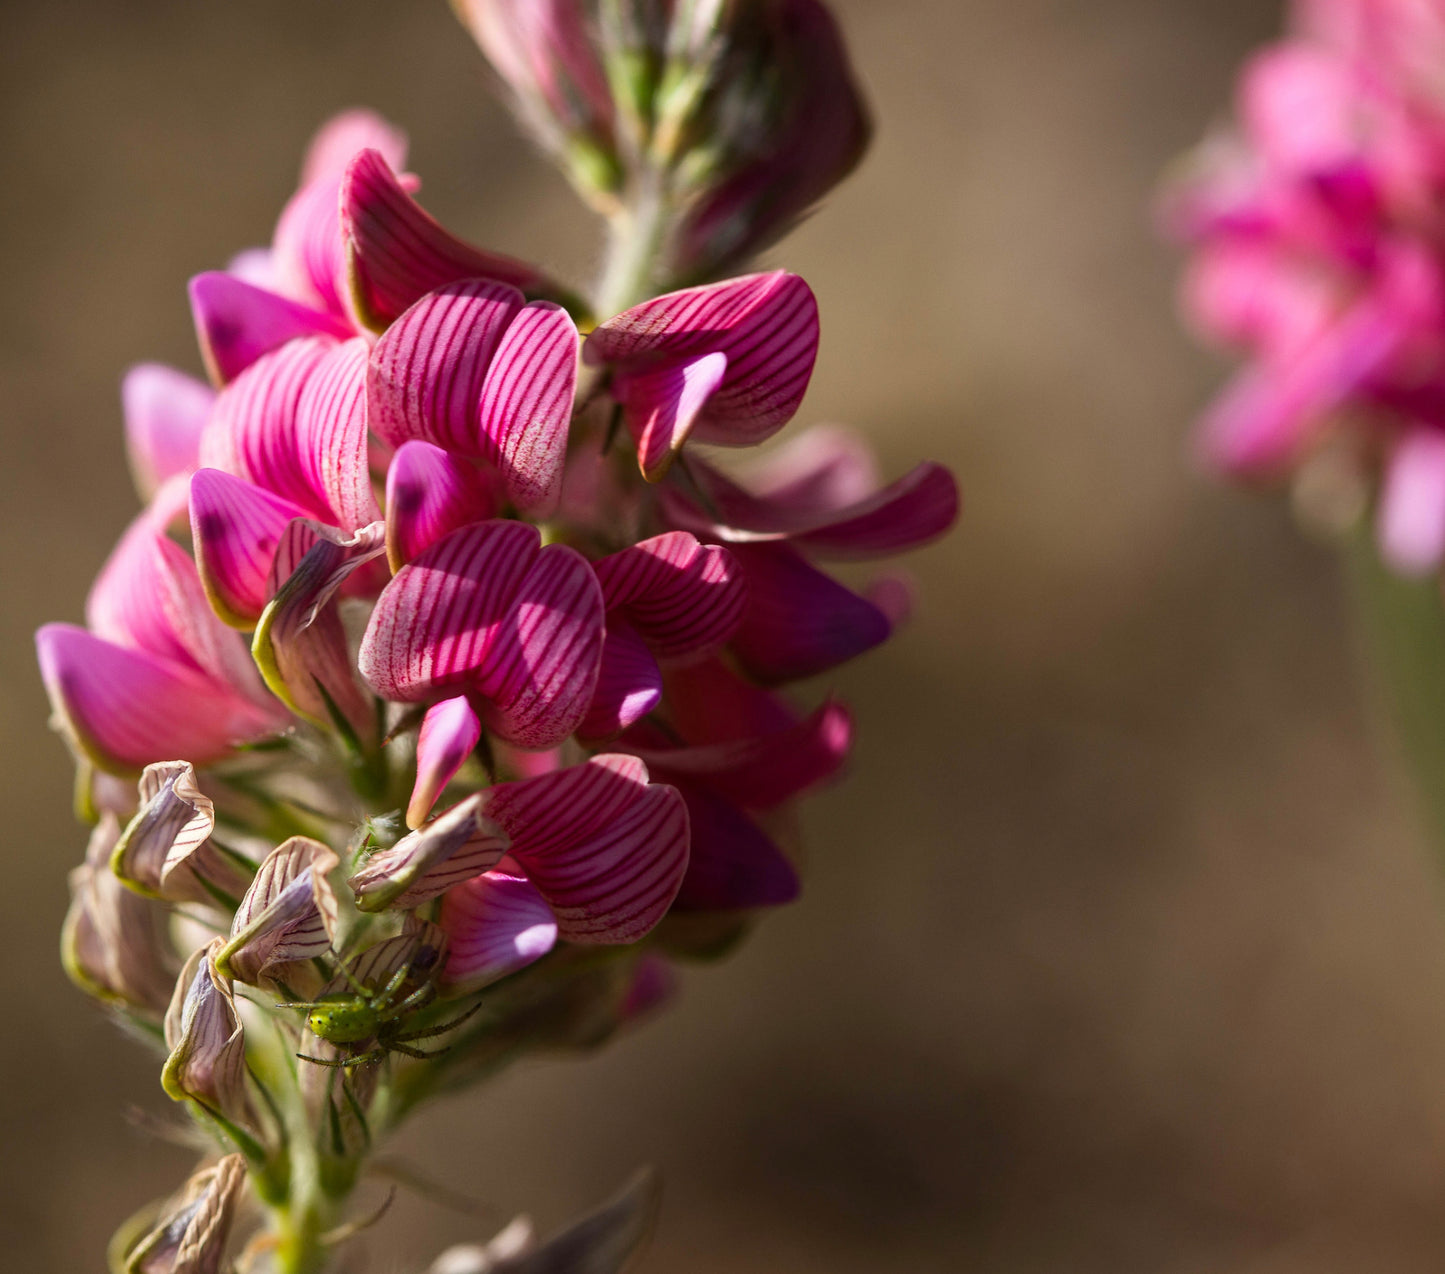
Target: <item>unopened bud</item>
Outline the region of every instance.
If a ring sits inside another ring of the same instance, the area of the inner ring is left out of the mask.
[[[242,1155],[233,1154],[191,1176],[182,1193],[167,1206],[155,1228],[124,1256],[124,1274],[217,1274],[221,1269],[236,1206],[247,1173]]]
[[[339,857],[324,844],[305,837],[293,837],[269,853],[237,909],[230,937],[220,949],[215,962],[222,973],[254,985],[283,977],[286,965],[319,957],[330,950],[337,930],[339,907],[326,875],[338,865]]]
[[[375,852],[349,881],[360,910],[373,912],[389,908],[410,909],[493,867],[504,855],[510,843],[505,831],[482,813],[486,792],[474,794],[387,849]]]
[[[177,1101],[191,1100],[237,1128],[250,1131],[256,1124],[248,1090],[243,1029],[236,1010],[231,979],[218,971],[215,958],[223,940],[217,938],[206,948],[193,954],[182,971],[164,1022],[166,1042],[171,1051],[162,1072],[162,1084],[168,1094]]]

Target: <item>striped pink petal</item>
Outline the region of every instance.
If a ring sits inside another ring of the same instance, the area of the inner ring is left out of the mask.
[[[338,928],[338,905],[327,875],[337,867],[340,859],[323,843],[297,835],[282,843],[266,857],[236,911],[229,937],[215,955],[216,968],[224,975],[254,984],[284,973],[284,965],[320,957],[330,951]]]
[[[577,728],[593,695],[601,655],[603,623],[602,594],[590,565],[573,549],[558,545],[542,548],[537,529],[519,522],[493,521],[462,527],[435,544],[402,569],[382,593],[363,639],[359,660],[363,675],[383,698],[404,701],[426,701],[465,687],[481,696],[484,721],[507,742],[538,749],[554,746]]]
[[[479,989],[539,959],[555,946],[558,930],[556,919],[539,891],[516,866],[504,860],[501,866],[451,888],[443,900],[440,922],[449,939],[444,981],[450,987]]]
[[[1445,554],[1445,435],[1433,429],[1416,428],[1399,441],[1388,463],[1377,515],[1380,552],[1386,563],[1394,570],[1407,576],[1423,576],[1433,572]]]
[[[674,905],[680,910],[707,911],[732,911],[784,905],[796,899],[801,889],[796,869],[775,842],[746,814],[732,802],[701,784],[680,781],[677,785],[687,805],[690,829],[690,854],[688,868]]]
[[[407,811],[407,825],[415,830],[424,823],[437,799],[475,749],[481,737],[481,722],[463,694],[434,704],[426,713],[419,732],[416,753],[416,779]]]
[[[584,764],[528,780],[495,786],[487,794],[486,812],[511,835],[511,854],[554,911],[560,936],[578,943],[623,943],[638,940],[662,918],[678,891],[688,860],[687,810],[677,789],[650,783],[646,766],[633,757],[603,754]]]
[[[748,606],[741,625],[730,644],[742,667],[759,682],[771,685],[806,678],[831,669],[883,643],[892,633],[892,622],[881,608],[810,565],[795,549],[784,543],[731,545],[731,550],[748,579]]]
[[[36,641],[42,676],[58,719],[80,751],[105,770],[136,771],[153,762],[182,756],[200,766],[223,758],[237,746],[277,732],[276,715],[251,702],[216,679],[144,651],[123,648],[70,624],[49,624],[38,630]]]
[[[543,275],[523,262],[478,250],[449,234],[409,196],[382,155],[369,148],[354,157],[346,170],[341,187],[341,222],[350,273],[350,303],[361,325],[380,332],[428,292],[463,279],[486,278],[529,292],[550,290]]]
[[[521,509],[539,517],[549,516],[558,504],[577,374],[580,339],[572,318],[559,306],[549,301],[533,301],[516,314],[496,350],[480,394],[480,436],[485,454],[501,473],[510,499]]]
[[[208,371],[217,385],[228,384],[265,354],[297,338],[319,335],[344,338],[352,334],[348,326],[339,319],[252,284],[226,272],[216,271],[196,275],[189,283],[191,305],[199,344]]]
[[[190,508],[193,540],[200,579],[212,607],[225,623],[246,630],[254,628],[271,596],[269,580],[278,544],[293,520],[304,516],[304,509],[245,480],[215,469],[199,469],[191,480]]]
[[[414,439],[399,446],[387,471],[386,496],[387,554],[393,573],[455,529],[468,524],[489,519],[495,514],[497,502],[483,474],[473,465],[429,442]]]
[[[285,205],[274,230],[271,260],[274,287],[281,293],[309,307],[340,318],[345,318],[346,261],[339,224],[340,173],[303,185]]]
[[[619,372],[613,382],[613,392],[625,406],[630,427],[638,446],[639,466],[647,481],[658,482],[663,478],[697,422],[708,401],[726,377],[728,354],[718,351],[679,361],[647,366],[636,372]]]
[[[286,480],[297,473],[310,499],[298,499],[298,503],[323,510],[326,520],[352,532],[380,518],[371,483],[367,433],[366,369],[369,358],[366,340],[357,338],[329,349],[309,372],[297,406],[294,462],[285,468]]]
[[[494,867],[507,851],[509,841],[505,831],[483,812],[487,793],[477,793],[400,839],[393,847],[373,852],[348,882],[362,911],[373,912],[389,909],[409,910]]]
[[[367,377],[371,429],[383,440],[397,447],[411,439],[424,439],[464,456],[483,455],[478,419],[479,404],[488,369],[510,323],[525,305],[521,293],[510,286],[482,279],[469,279],[440,286],[411,305],[383,335],[372,352]]]
[[[596,689],[587,713],[577,732],[584,739],[599,740],[612,738],[653,710],[661,700],[663,691],[662,677],[652,651],[633,627],[619,620],[609,620]]]
[[[376,150],[393,170],[399,171],[405,166],[408,149],[407,134],[375,112],[364,108],[353,108],[337,114],[322,125],[312,139],[302,166],[300,183],[303,187],[325,177],[339,177],[358,153],[366,149]]]
[[[748,593],[742,571],[727,549],[703,545],[687,532],[672,532],[637,543],[594,564],[607,610],[621,618],[641,635],[658,659],[665,661],[699,657],[721,648],[734,633],[743,617]]]
[[[201,430],[214,404],[215,392],[208,385],[162,364],[146,363],[133,367],[124,378],[121,390],[129,464],[140,495],[148,500],[166,480],[196,469]]]
[[[619,392],[637,429],[648,399],[632,400],[627,380],[651,366],[688,363],[706,354],[723,353],[727,358],[726,373],[697,418],[693,431],[697,439],[724,445],[752,445],[772,435],[795,414],[810,379],[817,352],[818,324],[816,300],[805,282],[795,275],[781,271],[752,275],[656,297],[602,324],[588,337],[583,353],[589,364],[610,364],[625,373]]]

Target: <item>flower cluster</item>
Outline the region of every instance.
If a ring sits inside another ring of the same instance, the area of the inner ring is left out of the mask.
[[[1204,335],[1244,354],[1248,364],[1207,413],[1201,434],[1206,458],[1232,474],[1256,480],[1305,471],[1311,457],[1325,455],[1333,472],[1347,465],[1353,486],[1372,487],[1374,472],[1382,473],[1377,512],[1381,554],[1402,574],[1432,573],[1445,555],[1445,88],[1437,70],[1445,57],[1445,7],[1433,0],[1295,0],[1287,39],[1254,55],[1240,76],[1237,127],[1208,140],[1174,185],[1164,207],[1169,229],[1195,247],[1182,294],[1187,315]]]
[[[775,436],[797,414],[818,353],[818,307],[806,282],[781,270],[645,294],[601,316],[538,269],[462,242],[418,205],[401,132],[360,109],[335,118],[317,134],[270,243],[191,281],[190,301],[209,384],[158,364],[133,368],[122,388],[130,460],[145,506],[99,573],[82,625],[47,624],[36,644],[57,722],[79,760],[81,807],[95,827],[84,865],[76,870],[63,951],[76,982],[164,1040],[163,1084],[232,1155],[205,1167],[159,1224],[125,1248],[130,1269],[216,1269],[242,1182],[276,1215],[276,1267],[308,1270],[373,1141],[427,1093],[466,1082],[525,1048],[593,1044],[668,993],[667,960],[719,951],[762,909],[796,897],[790,807],[844,765],[853,726],[837,699],[801,709],[784,689],[878,646],[904,615],[907,591],[892,577],[855,592],[823,564],[888,556],[937,538],[957,516],[952,475],[930,463],[885,486],[857,437],[818,426],[738,469],[710,449],[751,447]],[[471,2],[464,13],[554,148],[572,153],[632,217],[647,202],[668,230],[633,281],[712,275],[765,243],[850,167],[867,131],[832,19],[812,0],[754,6],[610,5],[628,37],[662,41],[626,58],[597,34],[587,5]],[[794,59],[766,65],[761,87],[741,72],[781,42]],[[654,105],[614,98],[622,64]],[[803,144],[817,119],[835,124],[817,152]]]

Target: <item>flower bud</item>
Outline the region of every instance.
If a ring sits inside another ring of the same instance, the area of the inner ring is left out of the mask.
[[[218,951],[215,962],[222,974],[252,984],[283,979],[286,965],[318,957],[330,950],[338,925],[338,906],[327,876],[340,859],[324,844],[305,837],[293,837],[268,854],[237,910],[230,937]]]
[[[508,849],[509,839],[504,830],[482,813],[487,793],[477,793],[398,841],[392,848],[375,852],[360,871],[348,880],[361,910],[371,912],[389,908],[410,909],[493,867]]]
[[[181,1194],[167,1206],[156,1226],[124,1258],[124,1274],[219,1274],[232,1224],[235,1208],[247,1172],[242,1155],[231,1154],[210,1167],[196,1172],[188,1181]]]
[[[164,1025],[166,1042],[171,1051],[162,1071],[162,1086],[175,1101],[190,1100],[234,1126],[248,1131],[256,1125],[248,1090],[243,1029],[236,1010],[231,979],[217,970],[216,957],[223,939],[217,938],[206,948],[193,953],[180,974]]]

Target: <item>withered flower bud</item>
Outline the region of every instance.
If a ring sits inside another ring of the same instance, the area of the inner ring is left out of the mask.
[[[338,865],[339,859],[326,845],[305,837],[293,837],[272,851],[263,862],[236,912],[230,937],[219,950],[215,963],[222,973],[254,985],[283,974],[285,965],[322,956],[330,949],[337,930],[339,907],[326,875]]]
[[[175,1101],[191,1100],[243,1130],[251,1131],[256,1123],[248,1091],[243,1029],[236,1010],[231,979],[218,971],[215,958],[223,940],[216,938],[208,947],[194,953],[183,968],[164,1022],[166,1044],[171,1050],[162,1072],[162,1086]]]
[[[505,831],[482,813],[487,793],[483,792],[471,796],[397,842],[393,847],[373,853],[362,869],[348,881],[361,911],[375,912],[389,908],[409,909],[441,894],[454,885],[478,875],[496,865],[511,844]]]
[[[219,1274],[236,1207],[246,1173],[244,1158],[234,1153],[191,1176],[182,1193],[168,1207],[158,1223],[125,1257],[124,1274]]]

